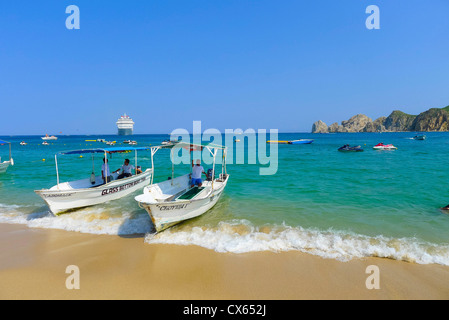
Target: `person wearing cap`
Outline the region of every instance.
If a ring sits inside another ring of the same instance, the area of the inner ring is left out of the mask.
[[[202,174],[205,173],[203,166],[201,166],[201,160],[197,160],[197,162],[195,166],[192,160],[192,180],[191,185],[192,189],[195,185],[199,185],[197,186],[200,187],[202,186]]]

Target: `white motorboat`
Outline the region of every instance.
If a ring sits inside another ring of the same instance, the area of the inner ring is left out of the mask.
[[[173,144],[173,142],[169,140],[165,140],[160,143],[163,145],[169,145]]]
[[[0,146],[8,144],[9,146],[9,160],[5,161],[2,162],[0,157],[0,173],[5,173],[7,169],[10,165],[14,165],[14,161],[12,157],[11,150],[11,143],[3,140],[0,140]]]
[[[48,145],[50,144],[46,141],[42,142],[42,145]]]
[[[56,140],[59,139],[55,136],[49,136],[47,133],[46,136],[40,138],[43,140]]]
[[[28,144],[24,141],[22,141],[21,140],[20,145],[26,145]]]
[[[398,148],[391,144],[384,145],[386,144],[380,143],[378,144],[377,145],[373,147],[373,149],[378,150],[395,150]]]
[[[202,183],[201,187],[191,187],[191,174],[187,174],[174,178],[174,165],[172,165],[172,177],[162,182],[149,185],[145,187],[143,193],[135,198],[141,208],[145,209],[150,216],[157,232],[160,232],[170,227],[183,221],[197,217],[203,214],[213,207],[221,197],[230,176],[226,173],[226,147],[211,144],[205,145],[192,144],[183,142],[179,142],[171,145],[164,145],[151,148],[152,164],[154,154],[161,149],[169,149],[172,153],[178,148],[190,148],[190,151],[196,151],[206,149],[210,152],[213,157],[213,167],[207,180]],[[215,159],[220,149],[223,157],[221,174],[215,180]]]
[[[35,193],[39,195],[47,204],[52,212],[57,215],[73,209],[91,206],[122,198],[142,188],[150,183],[153,171],[151,167],[142,172],[123,179],[118,179],[118,173],[112,173],[113,180],[105,183],[101,175],[95,175],[94,170],[94,163],[93,165],[91,177],[79,180],[60,183],[59,178],[58,155],[73,155],[92,154],[92,162],[94,162],[94,154],[103,154],[106,159],[108,154],[130,152],[135,151],[135,168],[137,168],[137,150],[145,150],[149,151],[151,149],[142,147],[140,148],[127,147],[125,148],[114,148],[74,150],[73,151],[61,152],[55,155],[57,184],[49,189],[35,190]]]

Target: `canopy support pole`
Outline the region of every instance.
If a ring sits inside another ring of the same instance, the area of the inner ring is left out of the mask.
[[[174,164],[173,160],[174,156],[173,147],[171,150],[171,154],[172,170],[172,175],[171,184],[173,187],[174,173]]]
[[[105,165],[105,169],[108,168],[108,170],[106,171],[110,171],[109,165],[107,157],[107,153],[106,150],[104,154],[105,156],[105,162],[104,160]],[[105,179],[105,184],[107,184],[109,182],[108,179],[109,178],[106,173],[108,172],[104,172],[103,172]]]
[[[213,156],[213,160],[212,177],[212,190],[213,190],[215,174],[215,167],[216,155],[218,150],[216,149],[214,149]]]
[[[135,150],[135,173],[137,176],[137,150]]]
[[[55,162],[56,168],[57,180],[57,184],[59,190],[59,185],[60,181],[59,176],[58,164],[57,159],[57,155],[55,155]]]

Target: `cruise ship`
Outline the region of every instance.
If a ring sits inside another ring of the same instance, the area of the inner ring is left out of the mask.
[[[118,131],[118,135],[132,135],[133,133],[133,129],[134,123],[132,119],[125,113],[124,115],[120,117],[116,123],[117,125]]]

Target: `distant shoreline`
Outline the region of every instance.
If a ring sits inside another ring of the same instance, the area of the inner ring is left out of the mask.
[[[329,126],[321,120],[315,122],[312,126],[311,133],[339,133],[376,132],[449,132],[449,106],[443,108],[432,108],[417,115],[411,115],[398,110],[393,111],[388,117],[381,117],[373,121],[371,118],[363,114],[358,114],[352,117],[348,120],[342,121],[340,125],[336,122]]]

